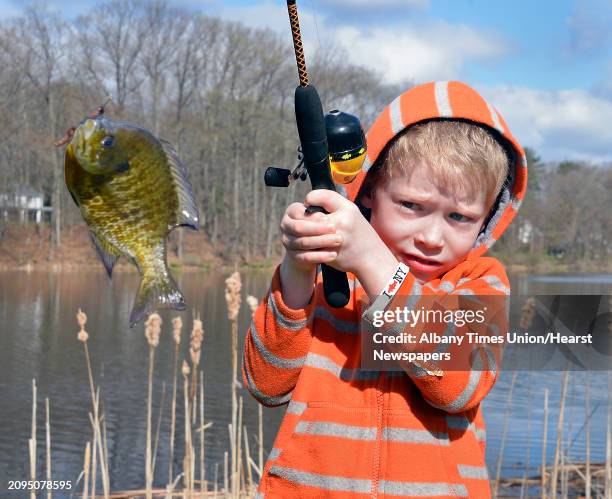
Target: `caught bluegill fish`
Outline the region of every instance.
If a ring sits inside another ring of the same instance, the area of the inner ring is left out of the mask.
[[[134,326],[143,317],[158,308],[185,309],[184,299],[169,271],[166,258],[166,237],[175,226],[187,226],[197,230],[199,226],[199,215],[185,167],[180,161],[176,152],[170,144],[155,137],[148,131],[130,123],[111,120],[101,116],[84,120],[75,130],[65,151],[65,183],[89,228],[92,241],[110,277],[115,263],[121,255],[131,257],[143,277],[130,316],[130,326]]]

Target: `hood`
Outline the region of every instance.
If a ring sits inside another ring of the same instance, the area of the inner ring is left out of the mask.
[[[358,196],[370,167],[376,163],[391,140],[408,127],[434,119],[455,119],[478,123],[485,126],[502,145],[506,151],[510,162],[508,178],[493,207],[485,228],[479,235],[466,259],[479,257],[500,238],[516,215],[525,194],[527,183],[527,165],[524,151],[510,132],[500,113],[472,88],[465,84],[457,81],[427,83],[411,88],[392,101],[376,119],[366,135],[367,147],[367,156],[360,172],[351,183],[337,186],[339,192],[358,204]]]

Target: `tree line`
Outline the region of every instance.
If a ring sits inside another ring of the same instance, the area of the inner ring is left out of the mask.
[[[52,208],[52,249],[61,244],[63,227],[82,221],[63,184],[63,152],[52,143],[112,95],[112,101],[105,110],[108,117],[135,122],[174,144],[188,170],[200,211],[202,228],[212,245],[234,259],[270,258],[279,254],[278,225],[285,207],[308,191],[307,183],[285,189],[266,188],[262,176],[267,165],[294,167],[298,140],[293,109],[293,94],[298,78],[290,39],[265,29],[257,29],[171,6],[166,1],[112,0],[94,7],[88,14],[70,22],[53,11],[29,7],[21,17],[0,23],[0,186],[29,186],[43,193]],[[537,187],[532,187],[519,216],[533,226],[530,242],[520,243],[519,224],[498,244],[509,254],[525,251],[547,252],[551,246],[565,248],[563,258],[608,259],[611,229],[609,224],[611,169],[573,163],[570,168],[546,167],[530,149],[530,173],[537,173]],[[340,47],[324,46],[308,62],[309,72],[322,97],[324,109],[338,108],[360,117],[366,130],[379,111],[405,88],[383,84],[380,76],[365,68],[350,64]]]

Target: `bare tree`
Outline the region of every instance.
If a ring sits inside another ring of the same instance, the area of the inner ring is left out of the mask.
[[[102,89],[111,92],[119,114],[123,112],[128,101],[143,81],[144,77],[139,69],[138,64],[145,38],[145,23],[138,21],[142,19],[143,3],[139,0],[113,0],[97,6],[90,15],[80,18],[78,23],[79,33],[78,41],[83,57],[82,65],[86,70],[90,82]],[[108,88],[108,82],[112,82],[112,87]]]
[[[21,63],[25,77],[35,93],[40,99],[42,105],[44,120],[41,124],[45,143],[50,147],[57,135],[58,121],[61,115],[60,96],[58,92],[58,83],[62,77],[62,69],[61,62],[67,41],[67,24],[55,13],[45,10],[39,7],[29,7],[24,18],[19,20],[16,27],[18,42],[21,46],[20,51],[24,57]],[[53,259],[53,251],[61,242],[62,185],[61,180],[61,159],[59,153],[53,150],[49,156],[53,174],[52,199],[53,210],[52,215],[53,228],[49,259]]]

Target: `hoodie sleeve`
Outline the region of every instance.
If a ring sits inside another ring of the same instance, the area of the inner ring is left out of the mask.
[[[369,331],[382,330],[386,334],[411,333],[417,338],[416,344],[391,343],[386,345],[389,351],[398,353],[413,352],[447,353],[452,360],[444,362],[398,361],[399,365],[411,378],[429,404],[449,413],[463,412],[477,406],[489,392],[498,377],[501,359],[501,343],[476,343],[468,340],[467,333],[474,333],[480,336],[504,336],[508,327],[506,305],[506,299],[510,292],[508,279],[501,263],[495,259],[482,257],[471,263],[465,262],[443,278],[421,285],[409,274],[394,297],[379,308],[376,301],[362,316]],[[375,328],[372,320],[375,311],[403,309],[415,310],[431,308],[434,303],[442,304],[442,310],[461,310],[475,314],[480,310],[486,320],[464,324],[460,322],[439,324],[438,335],[463,337],[462,345],[427,343],[420,342],[421,334],[430,334],[432,325],[421,322],[408,325],[396,322],[389,327]]]
[[[316,287],[310,302],[305,308],[293,310],[282,301],[279,266],[277,267],[268,293],[255,312],[246,336],[242,366],[243,381],[252,395],[265,406],[278,406],[288,402],[308,352],[312,337],[311,330],[314,307],[317,297]]]

